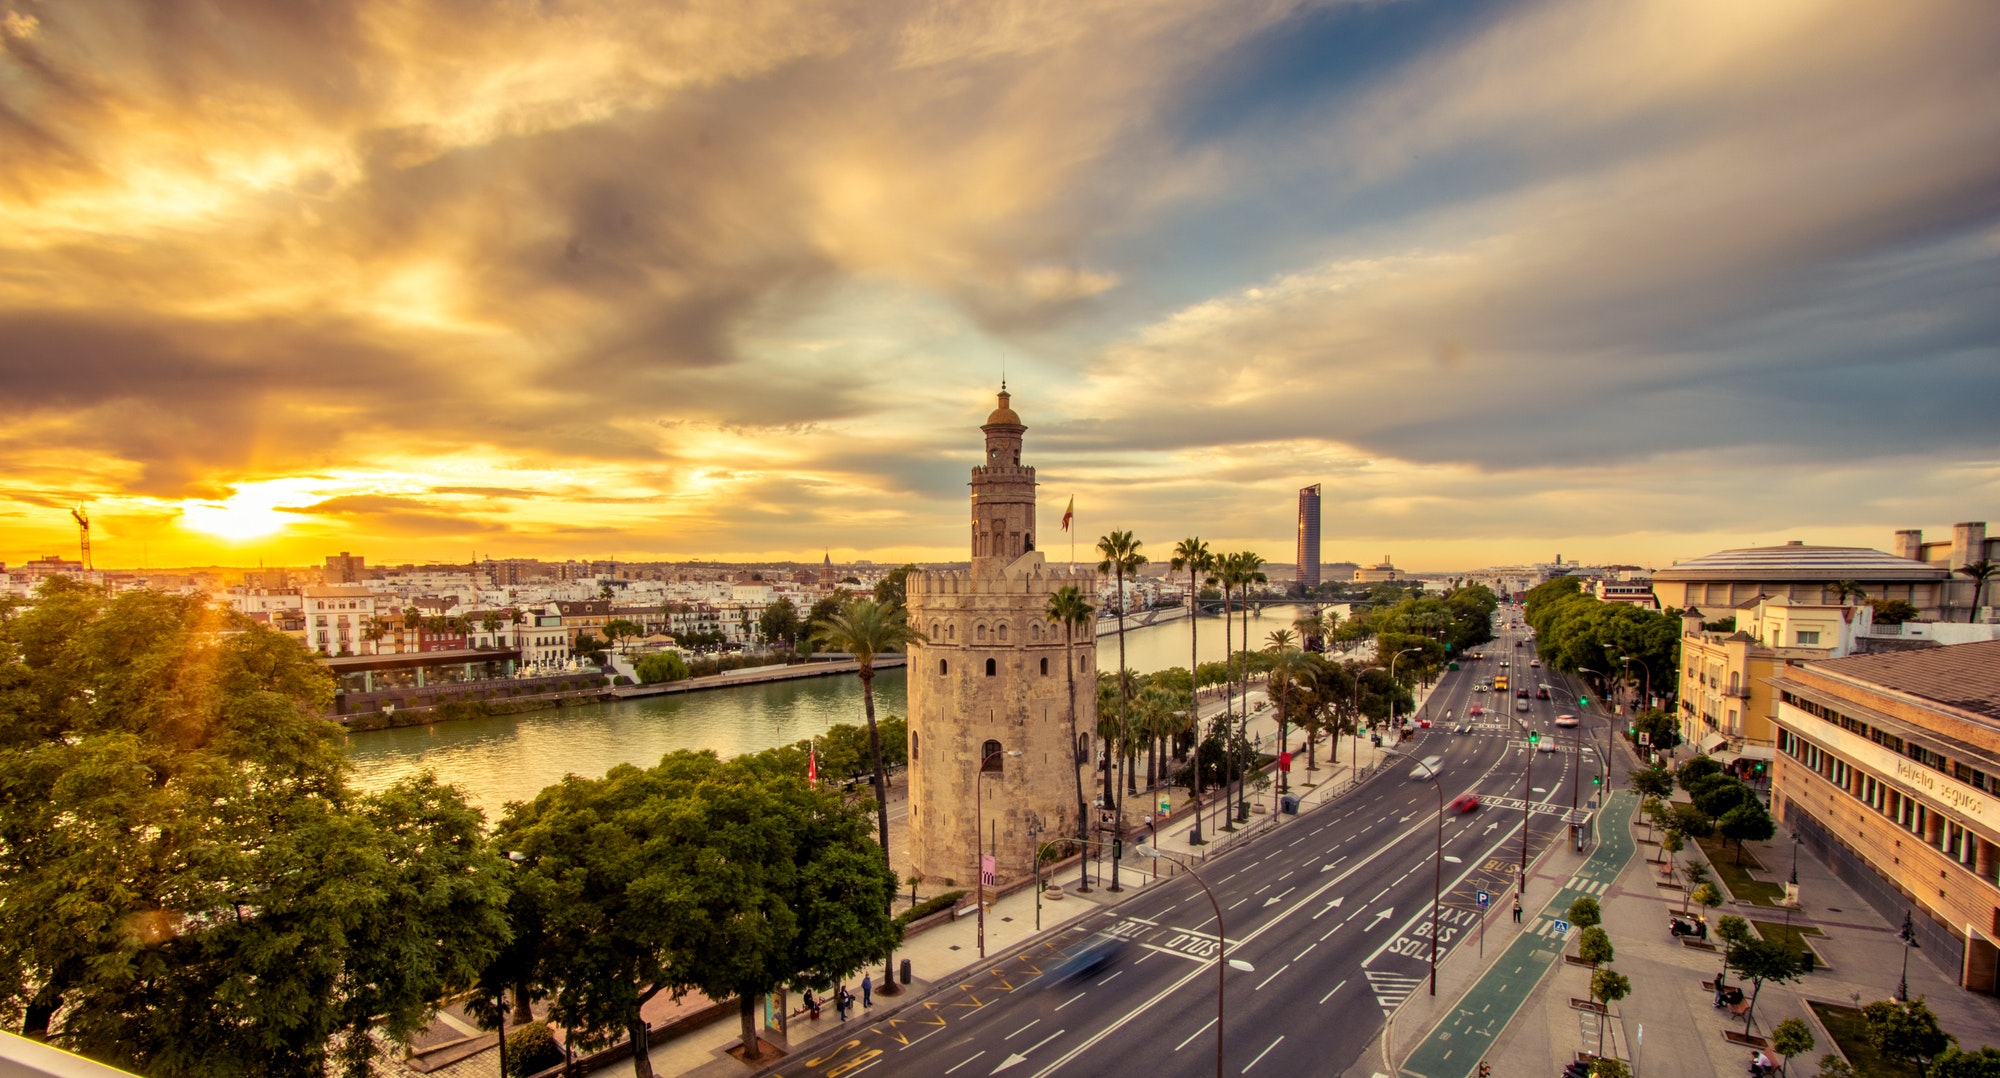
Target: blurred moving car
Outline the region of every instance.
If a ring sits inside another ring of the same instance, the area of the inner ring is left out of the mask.
[[[1480,705],[1473,705],[1468,708],[1468,716],[1480,716],[1486,713],[1485,709]]]
[[[1536,695],[1537,699],[1546,700],[1551,699],[1549,691],[1546,687],[1538,688]]]
[[[1563,714],[1556,717],[1553,721],[1556,727],[1571,728],[1576,727],[1580,724],[1577,716],[1570,714]]]
[[[1062,984],[1095,973],[1118,958],[1127,946],[1127,940],[1117,937],[1099,933],[1090,937],[1065,954],[1049,974],[1051,984]]]
[[[1453,810],[1462,813],[1473,811],[1480,806],[1480,799],[1476,794],[1466,793],[1456,798],[1449,804]]]
[[[1542,738],[1535,747],[1538,752],[1549,753],[1556,753],[1558,749],[1555,739],[1551,737]]]
[[[1437,756],[1428,756],[1409,773],[1412,780],[1427,780],[1433,778],[1439,770],[1441,758]]]

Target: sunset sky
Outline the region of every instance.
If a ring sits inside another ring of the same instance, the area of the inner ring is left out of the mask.
[[[2000,516],[2000,3],[1717,1],[1023,2],[0,0],[0,561],[77,553],[69,506],[88,504],[98,565],[302,564],[348,549],[376,563],[494,557],[964,558],[966,475],[1004,368],[1041,479],[1043,547],[1064,550],[1055,519],[1074,495],[1083,538],[1128,527],[1159,556],[1187,533],[1289,563],[1296,488],[1326,484],[1324,557],[1442,569],[1554,557],[1661,565],[1724,547],[1795,540],[1887,547],[1891,530]]]

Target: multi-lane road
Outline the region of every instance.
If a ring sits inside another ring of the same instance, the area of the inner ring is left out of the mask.
[[[1477,946],[1480,890],[1497,899],[1484,916],[1509,917],[1502,897],[1520,862],[1524,819],[1530,858],[1551,841],[1567,841],[1573,768],[1581,765],[1580,800],[1590,801],[1598,765],[1592,752],[1571,752],[1571,731],[1563,730],[1558,753],[1531,753],[1524,733],[1531,727],[1550,735],[1556,714],[1575,710],[1573,697],[1558,689],[1520,714],[1509,694],[1472,692],[1507,660],[1516,686],[1561,683],[1527,666],[1532,651],[1511,644],[1521,630],[1509,628],[1484,649],[1487,659],[1448,676],[1426,704],[1433,728],[1416,733],[1374,776],[1333,802],[1235,844],[1197,867],[1221,909],[1229,959],[1251,967],[1226,969],[1225,1074],[1337,1074],[1352,1065],[1406,995],[1427,991],[1433,942],[1440,960],[1452,947]],[[777,1073],[802,1078],[848,1078],[853,1075],[1182,1075],[1208,1072],[1216,1063],[1217,957],[1223,932],[1209,899],[1184,875],[983,965],[842,1041],[790,1061]],[[1114,960],[1082,976],[1058,977],[1063,957],[1101,933],[1127,942]],[[1409,778],[1415,760],[1433,755],[1442,761],[1436,782]],[[1475,719],[1472,733],[1454,733],[1474,702],[1499,713]],[[1482,798],[1476,810],[1457,813],[1448,802],[1468,791]],[[1440,799],[1444,801],[1441,862],[1438,857]],[[1442,899],[1433,913],[1433,881],[1441,883]]]

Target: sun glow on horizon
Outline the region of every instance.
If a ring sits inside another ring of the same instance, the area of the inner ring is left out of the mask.
[[[313,504],[326,497],[322,481],[314,479],[286,478],[246,484],[239,487],[228,498],[220,500],[191,500],[182,504],[181,525],[187,529],[229,541],[241,541],[275,535],[306,520],[290,510]]]

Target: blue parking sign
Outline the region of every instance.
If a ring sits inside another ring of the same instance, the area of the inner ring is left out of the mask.
[[[1488,907],[1490,899],[1488,892],[1482,891],[1477,892],[1476,900],[1479,907],[1483,909]]]

